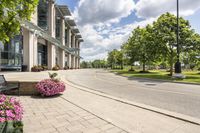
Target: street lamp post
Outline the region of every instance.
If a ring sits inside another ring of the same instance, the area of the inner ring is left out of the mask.
[[[177,62],[175,64],[175,74],[177,74],[177,77],[178,75],[181,76],[181,66],[180,57],[180,53],[179,38],[179,0],[177,0],[177,31],[176,35],[177,47]]]

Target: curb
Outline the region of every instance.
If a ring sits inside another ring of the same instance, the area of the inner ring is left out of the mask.
[[[64,82],[69,85],[77,89],[100,96],[116,101],[133,106],[150,111],[155,112],[153,113],[158,113],[166,116],[180,120],[191,123],[196,125],[200,125],[200,119],[199,119],[186,115],[169,111],[162,109],[157,108],[152,106],[139,103],[134,102],[127,100],[125,100],[121,98],[115,97],[105,93],[95,90],[91,88],[86,87],[81,85],[79,85],[67,79],[63,79]]]

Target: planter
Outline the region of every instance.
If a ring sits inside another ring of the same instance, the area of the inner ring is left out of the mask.
[[[27,70],[27,65],[22,65],[22,72],[28,71]]]
[[[4,95],[0,94],[0,133],[19,133],[23,132],[23,126],[22,121],[21,123],[23,113],[23,109],[19,101],[12,97],[8,97]]]
[[[64,83],[59,81],[60,80],[52,79],[46,79],[44,80],[43,80],[37,83],[36,86],[37,91],[43,96],[53,96],[65,91],[65,85]]]
[[[6,122],[0,123],[0,133],[23,133],[23,125],[21,121],[10,121]]]

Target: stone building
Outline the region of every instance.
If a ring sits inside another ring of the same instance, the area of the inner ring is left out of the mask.
[[[62,69],[65,67],[71,69],[75,69],[80,68],[80,44],[83,40],[78,28],[74,20],[70,19],[71,13],[69,9],[66,5],[57,5],[54,0],[48,0],[45,2],[41,0],[40,1],[35,12],[32,16],[31,21],[21,21],[21,34],[14,37],[8,44],[4,44],[0,43],[0,69],[3,70],[17,70],[17,69],[21,70],[22,66],[26,66],[26,70],[31,71],[32,66],[46,66],[50,69],[57,65]]]

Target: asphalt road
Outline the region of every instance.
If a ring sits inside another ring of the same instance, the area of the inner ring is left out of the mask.
[[[66,76],[67,79],[79,85],[87,87],[110,95],[128,100],[153,106],[159,108],[187,115],[200,119],[200,85],[196,85],[182,84],[166,82],[155,81],[139,79],[135,79],[126,77],[119,76],[113,73],[103,70],[87,69],[83,70],[77,70],[67,71]]]

